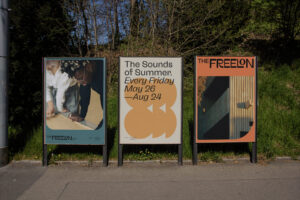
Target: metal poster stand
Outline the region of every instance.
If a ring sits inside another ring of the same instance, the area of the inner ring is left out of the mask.
[[[183,124],[183,58],[182,60],[181,67],[182,65],[181,74],[181,112],[181,129],[180,140],[180,144],[176,144],[178,147],[178,165],[183,165],[183,144],[182,146],[183,134],[182,130]],[[120,57],[119,60],[119,72],[118,95],[118,113],[119,119],[118,144],[118,166],[122,166],[123,164],[123,145],[125,144],[120,144]],[[167,145],[171,145],[173,144],[169,144]],[[129,143],[128,145],[130,145]]]
[[[197,66],[196,64],[197,60],[197,56],[195,57],[194,66],[194,126],[192,154],[192,161],[193,165],[197,165],[198,159],[198,144],[200,144],[201,143],[197,143],[197,132],[196,134],[197,127],[196,118],[197,120],[196,111],[198,102],[196,102],[197,92],[196,82],[197,76]],[[252,163],[257,163],[257,88],[257,73],[258,69],[257,58],[256,56],[255,79],[255,123],[255,142],[250,142],[252,143],[251,160]]]
[[[105,107],[105,111],[103,114],[103,118],[106,119],[105,122],[105,144],[99,146],[102,146],[103,160],[103,166],[106,167],[108,166],[108,144],[107,125],[107,102],[106,104],[107,98],[107,90],[106,77],[105,80],[105,105],[102,105]],[[45,144],[45,134],[46,120],[44,112],[45,112],[45,106],[44,104],[43,115],[43,138],[42,136],[43,142],[43,152],[42,165],[44,166],[48,166],[48,159],[47,144]],[[43,90],[44,92],[45,90],[45,84],[44,65],[42,70],[43,76]],[[105,68],[105,78],[107,75],[107,71]],[[45,92],[42,94],[45,95],[45,94]],[[45,99],[45,97],[44,95],[44,99]],[[59,144],[62,145],[64,144]],[[105,62],[105,60],[103,61]],[[107,64],[103,64],[105,65]]]

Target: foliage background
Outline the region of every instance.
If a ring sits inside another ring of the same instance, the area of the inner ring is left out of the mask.
[[[258,152],[265,157],[272,157],[278,155],[299,155],[300,127],[299,85],[300,51],[300,1],[294,0],[156,0],[11,0],[10,25],[9,106],[9,148],[12,159],[31,158],[41,158],[42,90],[42,58],[67,56],[86,57],[106,57],[108,72],[108,95],[109,125],[108,123],[110,154],[111,158],[117,158],[117,106],[118,56],[183,56],[184,62],[184,158],[191,158],[191,136],[193,124],[193,61],[195,55],[222,55],[243,56],[257,55],[259,60]],[[248,144],[211,144],[199,146],[199,155],[202,160],[212,159],[217,161],[222,156],[236,156],[250,153]],[[169,146],[148,146],[125,147],[125,158],[133,159],[176,158],[177,147]],[[102,152],[96,147],[50,146],[50,159],[81,159],[85,158],[98,159]]]

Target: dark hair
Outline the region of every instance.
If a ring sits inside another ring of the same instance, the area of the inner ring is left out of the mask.
[[[89,63],[91,61],[85,60],[61,60],[61,70],[64,74],[64,72],[67,73],[70,78],[74,77],[76,71],[82,69],[85,65]]]

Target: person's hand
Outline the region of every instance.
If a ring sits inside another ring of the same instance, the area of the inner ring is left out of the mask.
[[[52,101],[48,101],[50,102],[47,102],[47,106],[46,117],[49,118],[54,116],[55,115],[54,110],[54,105]]]
[[[76,114],[72,114],[68,117],[73,121],[80,122],[84,120],[81,116],[80,118],[80,115]]]
[[[62,111],[63,113],[70,112],[68,110],[64,108]]]

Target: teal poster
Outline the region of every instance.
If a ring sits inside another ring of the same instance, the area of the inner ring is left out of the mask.
[[[44,120],[44,144],[65,144],[88,145],[105,145],[106,126],[105,119],[106,107],[106,67],[104,58],[44,58],[43,63],[43,70],[44,82],[43,87],[44,101],[44,110],[43,114]]]

